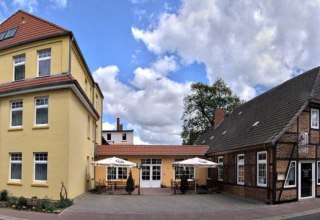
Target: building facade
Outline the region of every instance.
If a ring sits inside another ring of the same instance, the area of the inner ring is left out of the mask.
[[[316,197],[320,197],[320,144],[319,125],[320,93],[320,68],[315,68],[292,79],[280,85],[242,105],[225,118],[219,126],[208,131],[197,142],[210,145],[207,156],[221,165],[217,170],[210,170],[208,175],[221,190],[231,193],[272,204]]]
[[[134,136],[133,134],[134,130],[124,130],[123,128],[123,124],[120,124],[120,118],[117,118],[116,130],[103,130],[102,133],[102,140],[103,144],[118,145],[133,145],[134,143]]]
[[[174,180],[180,180],[183,173],[184,172],[183,167],[173,167],[173,162],[191,158],[198,156],[199,157],[203,157],[208,149],[208,146],[204,145],[101,145],[97,147],[97,153],[98,159],[102,159],[115,156],[138,164],[141,169],[135,168],[131,169],[133,178],[136,186],[140,185],[141,188],[150,188],[171,187]],[[96,167],[96,182],[115,181],[124,186],[130,169],[124,168],[100,167]],[[187,167],[185,171],[187,176],[190,181],[196,179],[197,184],[202,185],[206,185],[207,173],[207,168],[201,168],[195,169],[192,167]]]
[[[59,199],[59,194],[62,181],[66,187],[70,198],[80,195],[94,186],[94,170],[90,164],[93,160],[95,145],[101,144],[101,121],[103,96],[98,85],[93,79],[72,32],[20,10],[0,24],[0,162],[0,189],[6,189],[15,196],[24,196],[28,198],[35,196],[42,199],[45,195],[53,199]]]

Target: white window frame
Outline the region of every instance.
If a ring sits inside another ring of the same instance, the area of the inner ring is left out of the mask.
[[[126,180],[129,176],[129,171],[128,167],[108,167],[106,169],[106,179],[110,181],[111,180]],[[110,178],[109,180],[108,177],[108,170],[109,168],[111,169],[115,169],[116,171],[116,175],[114,179]],[[123,169],[125,168],[127,172],[126,171],[126,176],[128,176],[124,179],[119,178],[119,169],[117,168],[121,168]],[[127,160],[126,158],[125,160]]]
[[[310,117],[310,125],[312,129],[319,129],[319,109],[315,109],[311,108],[310,114],[311,112]],[[312,115],[314,111],[317,115],[317,119],[315,127],[314,125],[313,127],[312,118],[313,120]]]
[[[18,66],[25,65],[26,61],[25,54],[21,54],[23,55],[20,55],[13,57],[13,81],[20,81],[25,79],[25,75],[24,78],[24,79],[19,80],[15,80],[15,67]],[[21,58],[25,58],[21,61],[20,59],[20,62],[16,63],[16,59],[17,60]]]
[[[257,186],[263,187],[267,187],[268,179],[268,175],[267,160],[267,151],[263,151],[261,152],[257,152],[257,173],[256,171],[257,177]],[[266,174],[265,179],[266,177],[266,183],[264,184],[265,183],[260,183],[259,180],[259,165],[261,164],[265,164],[266,170]],[[261,154],[265,154],[265,159],[261,160],[259,159],[259,155],[263,155]]]
[[[218,156],[218,181],[223,181],[223,177],[222,175],[222,178],[220,178],[221,176],[221,170],[223,175],[223,172],[223,163],[224,157],[222,156]],[[222,162],[221,160],[222,158]]]
[[[244,154],[237,154],[237,184],[240,185],[244,185],[245,171],[244,163],[245,157],[244,159]],[[243,174],[243,182],[239,181],[239,167],[242,166],[243,166],[244,173]],[[242,157],[243,155],[243,160],[241,161],[239,161],[239,158]]]
[[[284,188],[293,188],[297,186],[297,162],[295,161],[291,161],[289,165],[289,167],[288,171],[286,175],[286,178],[284,184]],[[287,180],[290,172],[291,164],[294,163],[295,165],[294,169],[294,173],[295,179],[294,178],[295,184],[293,185],[286,185]]]
[[[9,157],[10,161],[9,168],[9,180],[12,181],[16,181],[20,182],[22,177],[22,153],[10,153],[9,155],[10,159]],[[11,170],[12,172],[11,168],[12,164],[21,164],[21,178],[19,179],[12,179],[11,176]],[[12,160],[12,155],[17,155],[15,154],[19,154],[21,155],[21,159],[19,160]]]
[[[48,180],[48,173],[49,175],[48,168],[48,153],[46,152],[40,152],[38,153],[34,153],[34,161],[33,176],[33,181],[36,182],[46,183]],[[38,180],[34,179],[36,178],[36,164],[47,164],[47,179],[45,180]],[[45,154],[47,155],[47,159],[46,161],[42,160],[36,160],[36,155],[38,154]]]
[[[320,185],[320,180],[319,182],[320,177],[319,173],[320,169],[319,170],[320,161],[317,161],[317,185]]]
[[[46,49],[38,51],[38,55],[37,58],[38,56],[37,69],[37,73],[38,77],[43,77],[50,76],[51,74],[51,49]],[[50,70],[49,75],[46,75],[40,76],[40,61],[44,61],[46,60],[50,60]],[[48,52],[50,52],[50,56],[48,56],[40,58],[40,54],[43,53],[50,51]]]
[[[49,122],[49,100],[48,96],[44,96],[46,97],[36,97],[35,100],[35,105],[34,126],[47,126]],[[48,110],[48,123],[46,124],[37,124],[37,109],[41,109],[42,108],[47,108]],[[38,100],[40,99],[47,99],[47,104],[39,105],[38,107],[37,103],[37,99]]]
[[[10,106],[10,127],[13,128],[21,128],[23,125],[23,100],[13,100],[15,101],[11,101],[10,104],[11,108]],[[12,123],[12,113],[15,111],[21,111],[22,113],[22,120],[21,125],[13,126]],[[22,106],[21,107],[13,108],[13,103],[17,103],[20,102],[22,103]]]

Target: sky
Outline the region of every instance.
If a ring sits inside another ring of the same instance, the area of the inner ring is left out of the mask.
[[[182,144],[180,136],[182,124],[183,98],[190,93],[190,85],[194,82],[201,82],[211,84],[218,78],[222,78],[238,96],[247,101],[273,87],[291,78],[320,64],[320,0],[268,0],[262,1],[240,0],[92,0],[0,0],[0,22],[18,10],[22,9],[59,25],[73,32],[94,78],[99,84],[104,94],[103,129],[114,129],[117,116],[121,119],[125,129],[134,129],[135,144]]]

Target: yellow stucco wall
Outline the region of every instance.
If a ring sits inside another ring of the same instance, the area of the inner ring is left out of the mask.
[[[69,195],[73,197],[78,195],[93,188],[94,180],[94,172],[93,167],[90,163],[94,161],[94,138],[90,130],[90,138],[87,137],[87,123],[88,115],[87,111],[79,101],[77,97],[73,93],[70,100],[69,116],[70,114],[69,121],[70,126],[68,132],[70,136],[69,143],[69,180],[68,184],[69,188]],[[91,122],[93,119],[91,116]]]
[[[94,170],[90,163],[92,162],[94,155],[95,136],[97,136],[96,143],[101,144],[101,119],[97,122],[70,89],[59,89],[61,90],[48,91],[0,98],[0,190],[6,189],[15,196],[23,196],[28,197],[37,196],[40,198],[47,196],[53,199],[59,199],[59,194],[61,187],[61,180],[65,183],[70,198],[80,195],[93,187],[94,179]],[[58,74],[69,71],[70,63],[68,58],[72,58],[73,66],[84,66],[79,56],[71,56],[70,45],[74,45],[69,36],[31,43],[6,50],[0,51],[0,83],[13,82],[13,57],[17,55],[25,54],[26,59],[25,68],[26,79],[37,77],[38,61],[38,51],[44,49],[51,49],[51,75]],[[40,184],[34,184],[33,180],[34,172],[34,161],[33,154],[36,152],[48,152],[48,182]],[[35,106],[34,99],[40,96],[49,96],[49,125],[40,129],[34,127]],[[78,70],[75,67],[71,73],[79,82],[83,87],[81,80],[88,76],[88,83],[91,87],[92,95],[88,94],[89,98],[99,114],[102,115],[102,103],[103,99],[98,90],[94,92],[93,83],[87,74],[91,74],[85,69]],[[21,182],[8,183],[9,177],[9,153],[22,153],[22,177]],[[10,129],[10,101],[23,99],[23,129]],[[90,140],[87,136],[88,116],[90,117]],[[93,98],[96,92],[99,97],[97,104]],[[97,131],[94,130],[96,123],[98,127]],[[74,55],[79,52],[73,51]]]
[[[5,98],[0,99],[0,119],[1,123],[0,142],[0,147],[1,151],[0,158],[0,164],[2,169],[0,169],[0,189],[8,189],[12,195],[30,197],[35,196],[42,197],[47,196],[54,199],[58,199],[61,185],[60,180],[68,184],[67,170],[65,169],[68,165],[68,151],[64,150],[68,149],[69,141],[69,134],[68,130],[69,124],[69,114],[65,112],[69,107],[70,92],[63,90],[55,91],[28,94]],[[38,187],[34,185],[34,161],[33,154],[36,152],[48,152],[48,182],[43,184],[38,183]],[[49,125],[41,128],[34,126],[35,106],[35,97],[40,97],[42,96],[48,96],[49,108],[48,115]],[[15,182],[19,185],[10,185],[9,180],[9,153],[22,153],[22,177],[21,182]],[[10,129],[10,101],[17,99],[23,100],[23,124],[22,129]]]
[[[162,160],[161,169],[162,167],[161,174],[161,185],[168,187],[171,186],[171,180],[174,180],[174,168],[172,167],[172,163],[173,163],[175,159],[188,159],[188,157],[183,157],[183,158],[178,156],[174,157],[175,156],[165,156],[161,157],[157,156],[151,157],[131,156],[125,157],[127,156],[122,156],[124,157],[120,157],[135,163],[141,163],[141,159],[160,159]],[[205,168],[197,168],[196,170],[196,174],[197,184],[202,185],[202,184],[206,184],[207,174],[207,169]],[[104,167],[96,167],[96,181],[98,182],[106,179],[106,168]],[[139,185],[139,169],[135,168],[132,168],[131,171],[132,171],[132,175],[136,185]],[[107,157],[101,157],[98,159],[102,159]],[[129,168],[128,171],[129,173]]]
[[[93,103],[94,97],[93,99],[94,92],[94,88],[93,83],[90,78],[89,75],[89,74],[84,65],[82,62],[78,62],[80,61],[80,56],[75,47],[73,45],[71,48],[71,71],[72,75],[76,78],[78,82],[81,86],[85,92],[91,102]]]
[[[68,72],[69,64],[69,37],[62,37],[49,40],[41,41],[17,47],[0,52],[0,71],[1,75],[0,79],[0,83],[10,82],[13,81],[13,57],[20,55],[25,54],[25,78],[33,78],[38,76],[38,51],[45,49],[51,49],[51,75],[58,74],[64,72]]]

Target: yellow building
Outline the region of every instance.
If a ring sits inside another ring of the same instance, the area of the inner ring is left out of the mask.
[[[139,175],[139,169],[135,168],[131,169],[133,178],[136,186],[140,185],[141,188],[153,188],[168,187],[172,186],[172,182],[182,178],[183,171],[183,167],[173,168],[173,162],[196,157],[203,157],[208,149],[208,145],[98,145],[96,153],[98,159],[102,159],[115,156],[135,163],[142,167]],[[129,168],[96,167],[96,182],[103,182],[109,180],[115,181],[117,183],[124,185],[128,176]],[[207,168],[201,168],[195,169],[192,167],[187,167],[185,171],[186,171],[187,178],[191,180],[196,179],[196,183],[199,185],[205,185],[207,178]]]
[[[103,96],[98,85],[94,80],[86,63],[72,32],[20,10],[0,24],[0,162],[0,189],[6,189],[15,196],[24,196],[28,198],[35,196],[42,199],[45,195],[52,199],[59,199],[59,194],[61,187],[61,182],[64,182],[70,198],[80,195],[94,186],[94,171],[91,163],[94,158],[94,147],[101,142],[101,121]]]

